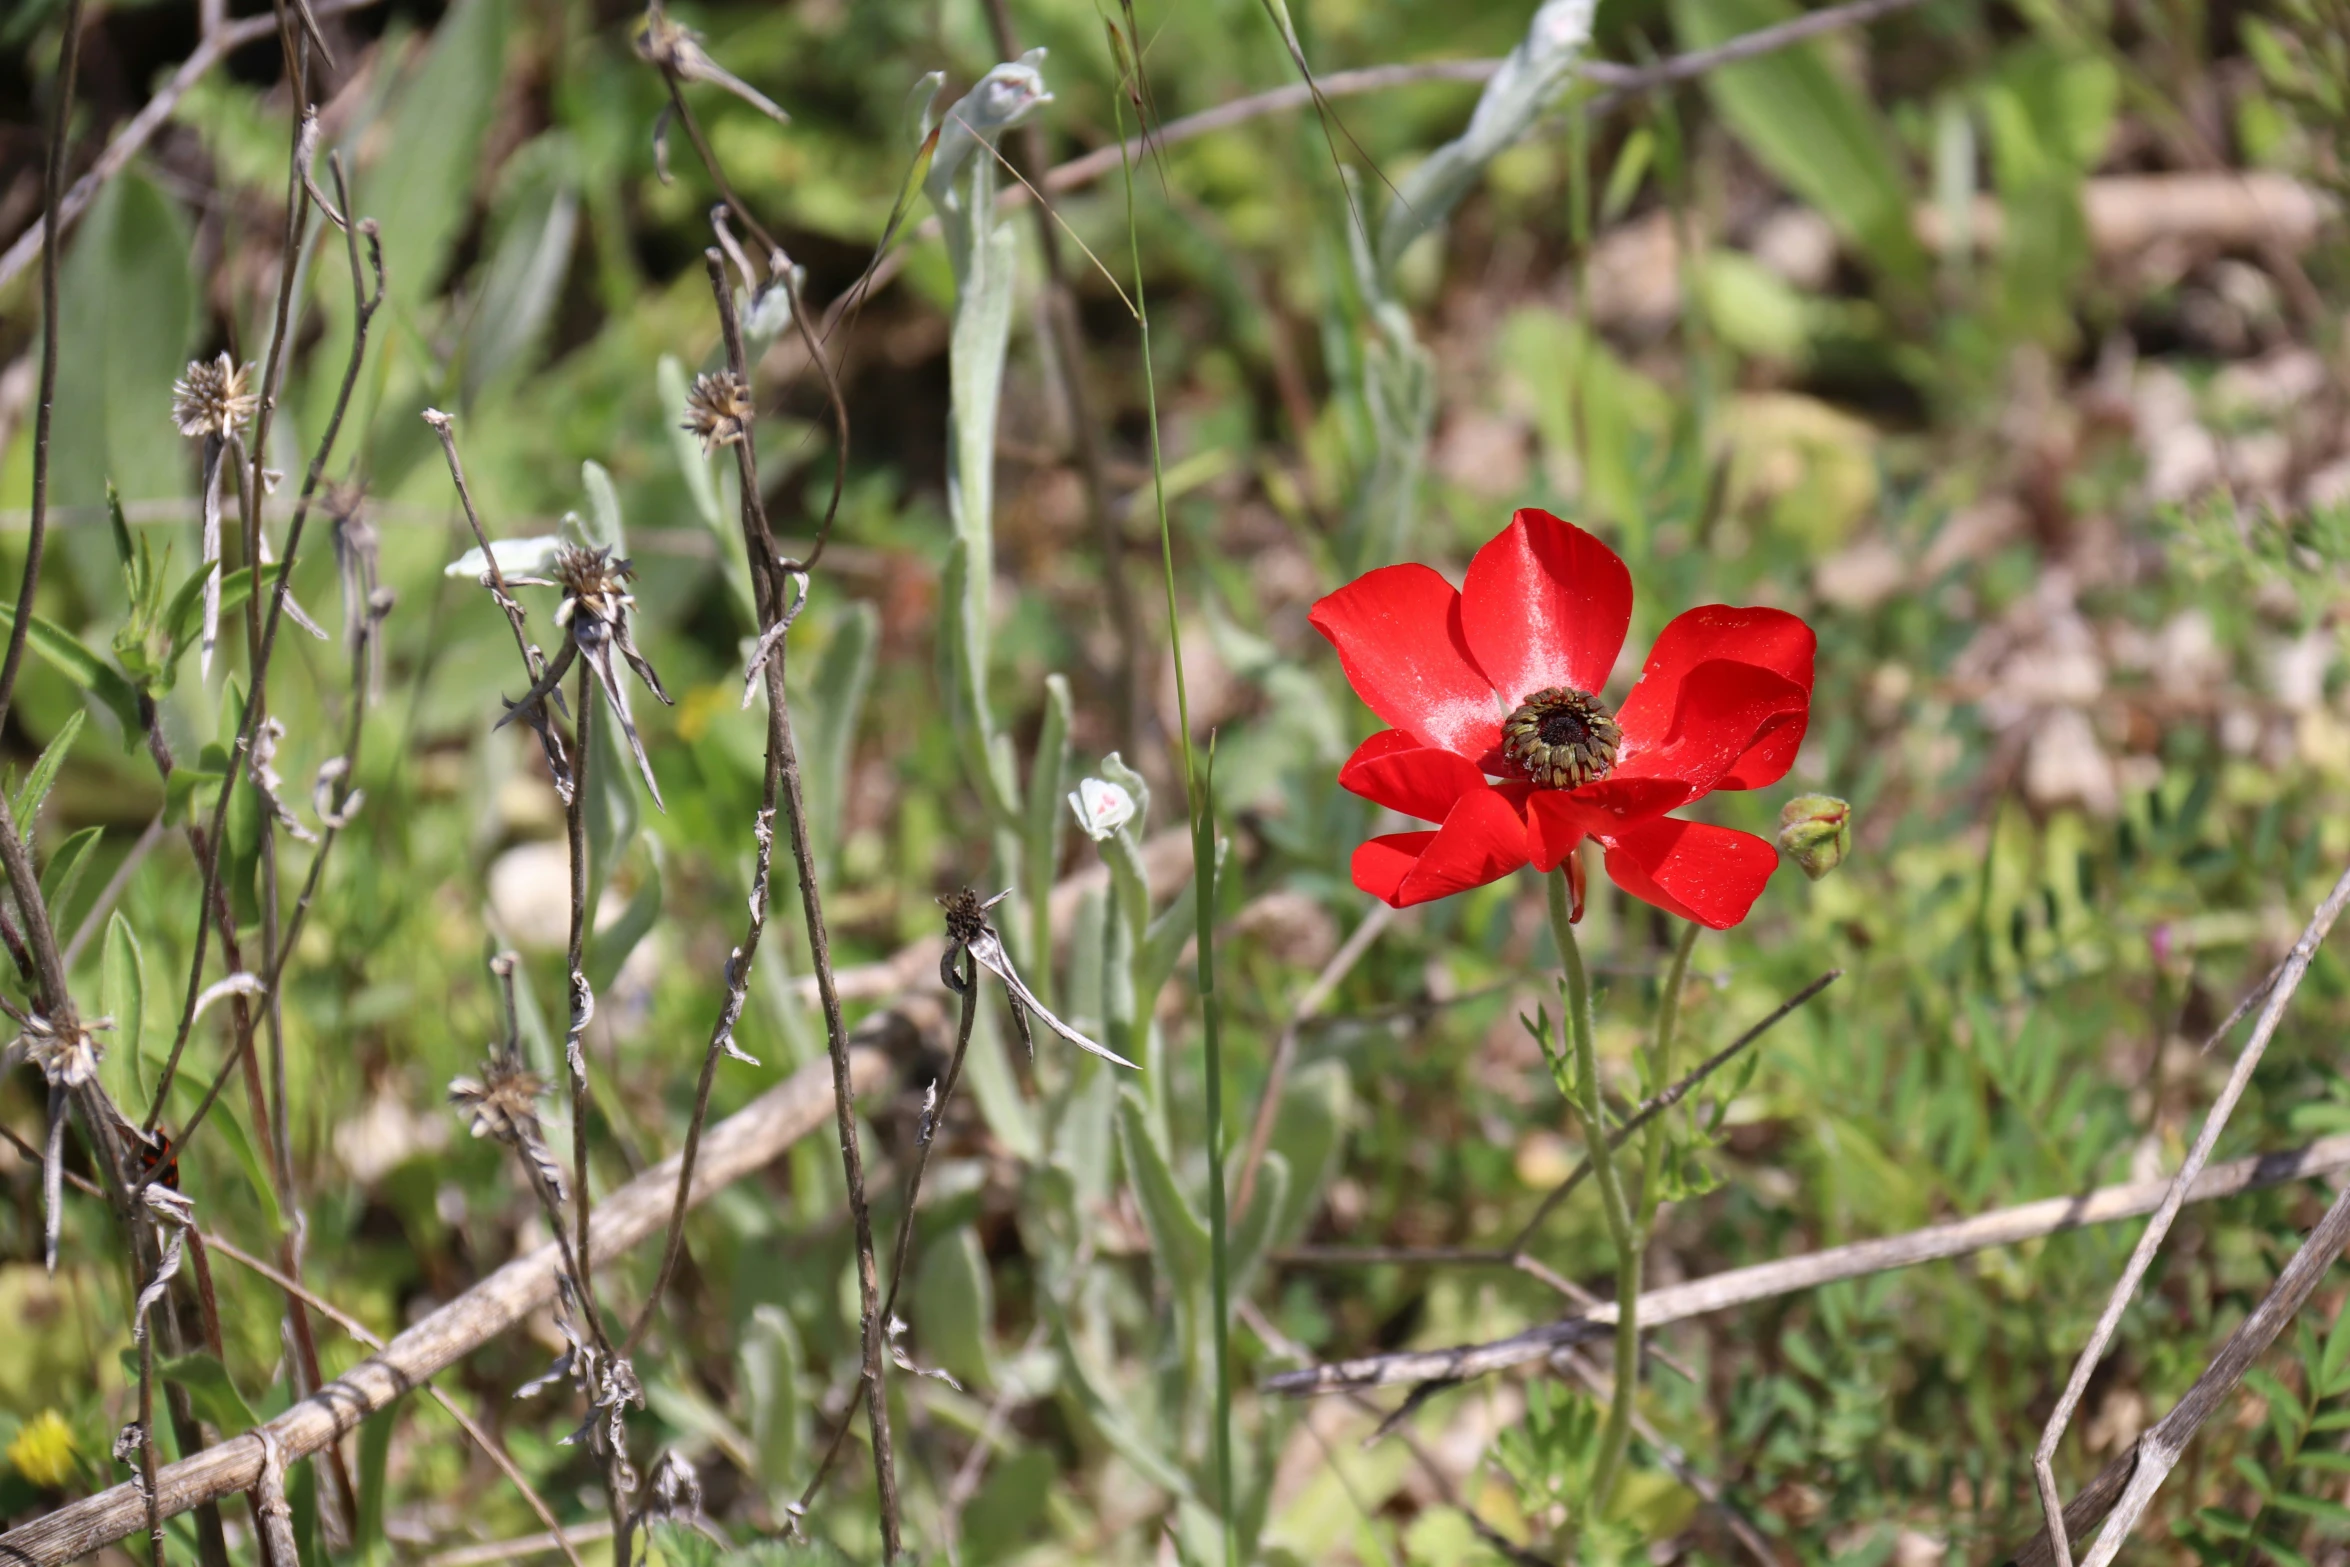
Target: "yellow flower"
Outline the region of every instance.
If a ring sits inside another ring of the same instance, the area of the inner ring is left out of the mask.
[[[8,1460],[22,1478],[43,1489],[62,1489],[73,1475],[75,1450],[72,1432],[62,1415],[51,1407],[24,1424],[5,1452]]]

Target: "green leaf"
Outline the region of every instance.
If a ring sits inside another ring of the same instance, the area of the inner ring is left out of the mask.
[[[658,866],[648,866],[646,876],[625,908],[612,922],[590,932],[583,955],[583,968],[593,989],[600,992],[611,983],[625,962],[657,920],[662,906],[663,886]]]
[[[120,673],[91,652],[72,633],[36,614],[31,617],[27,640],[29,646],[79,687],[102,702],[121,724],[127,742],[134,741],[142,732],[137,694]],[[0,605],[0,635],[12,635],[15,621],[14,605]]]
[[[989,1130],[1015,1158],[1030,1164],[1043,1158],[1045,1150],[1038,1115],[1024,1095],[1009,1058],[1006,1043],[997,1022],[998,1013],[992,1007],[981,1006],[966,1057],[965,1078]]]
[[[2312,1567],[2307,1557],[2282,1542],[2264,1537],[2258,1543],[2257,1549],[2266,1552],[2282,1567]]]
[[[2300,1514],[2316,1521],[2319,1526],[2330,1532],[2350,1530],[2350,1507],[2327,1499],[2287,1492],[2269,1498],[2269,1505],[2279,1510]]]
[[[175,768],[166,784],[165,821],[167,825],[180,826],[202,813],[197,797],[198,790],[218,785],[226,775],[220,765],[210,765],[221,753],[217,746],[206,746],[195,765],[183,762]],[[209,796],[202,804],[212,803]]]
[[[102,943],[99,996],[102,1014],[114,1018],[115,1025],[102,1066],[106,1087],[119,1103],[144,1103],[148,1096],[142,1057],[145,999],[142,946],[125,916],[118,910],[110,915]]]
[[[1199,1366],[1209,1305],[1210,1239],[1207,1225],[1182,1191],[1170,1157],[1143,1098],[1131,1088],[1121,1088],[1119,1110],[1120,1144],[1132,1189],[1151,1240],[1156,1269],[1175,1302],[1176,1349],[1187,1372]]]
[[[720,1556],[718,1545],[691,1525],[665,1520],[650,1524],[647,1530],[649,1554],[658,1559],[662,1567],[718,1567]]]
[[[828,882],[837,874],[852,761],[875,661],[880,616],[871,602],[854,601],[833,621],[830,638],[816,659],[809,690],[794,699],[811,836],[821,872]]]
[[[1107,1444],[1147,1480],[1178,1497],[1192,1497],[1195,1491],[1187,1475],[1138,1428],[1122,1402],[1108,1397],[1076,1344],[1060,1304],[1048,1297],[1040,1303],[1048,1316],[1063,1368],[1062,1386],[1068,1391],[1074,1404]]]
[[[589,854],[586,910],[590,930],[594,930],[601,896],[637,836],[641,819],[637,793],[641,785],[639,769],[620,732],[618,721],[600,692],[591,688],[584,699],[598,703],[585,785],[585,808]]]
[[[2307,1449],[2297,1455],[2296,1461],[2300,1466],[2338,1474],[2350,1474],[2350,1453],[2345,1453],[2320,1449]]]
[[[2245,1385],[2266,1400],[2272,1415],[2291,1419],[2301,1407],[2301,1399],[2265,1368],[2256,1366],[2248,1370],[2244,1379]]]
[[[355,1542],[367,1567],[378,1567],[388,1556],[384,1524],[388,1456],[403,1400],[397,1400],[366,1420],[360,1430],[356,1537]]]
[[[169,658],[174,662],[194,647],[201,629],[202,589],[216,566],[204,566],[193,572],[175,592],[164,612],[163,624],[170,638]],[[247,567],[225,573],[221,580],[220,611],[224,618],[242,608],[253,593],[254,568]],[[282,564],[261,567],[266,590],[273,590],[282,571]]]
[[[1276,1117],[1269,1148],[1282,1154],[1291,1175],[1283,1204],[1274,1217],[1269,1244],[1275,1247],[1291,1244],[1303,1232],[1339,1164],[1353,1103],[1352,1087],[1343,1063],[1325,1058],[1308,1064],[1293,1072]]]
[[[60,363],[54,417],[51,504],[92,506],[104,502],[109,479],[127,500],[173,499],[193,493],[196,444],[181,438],[169,420],[171,387],[185,365],[200,306],[189,223],[181,205],[135,168],[119,175],[101,190],[70,240],[60,280]],[[113,545],[94,530],[67,529],[53,539],[86,602],[105,602],[121,581]]]
[[[740,536],[727,526],[721,510],[716,479],[696,437],[684,425],[691,387],[684,367],[675,355],[663,354],[657,364],[657,382],[669,443],[699,518],[723,543],[731,539],[739,548]]]
[[[318,1513],[317,1466],[307,1463],[293,1465],[288,1485],[288,1496],[298,1553],[304,1562],[323,1563],[329,1559],[321,1551]]]
[[[215,1105],[207,1124],[216,1125],[242,1170],[273,1235],[284,1235],[286,1227],[275,1193],[273,1183],[248,1131],[240,1117],[223,1103]],[[175,1088],[185,1083],[191,1093],[202,1093],[201,1075],[182,1073],[175,1083]]]
[[[88,867],[89,856],[102,838],[104,829],[93,825],[73,834],[58,848],[41,874],[41,893],[53,923],[62,925],[66,922],[68,905]]]
[[[1187,885],[1151,922],[1135,957],[1135,989],[1138,1008],[1146,1015],[1154,1005],[1158,994],[1173,973],[1186,942],[1197,935],[1196,883]],[[1215,853],[1216,875],[1220,881],[1230,845],[1229,839],[1218,842]]]
[[[236,1386],[224,1365],[209,1353],[198,1351],[157,1361],[157,1374],[185,1388],[199,1417],[218,1428],[225,1438],[246,1431],[261,1423]]]
[[[356,195],[358,210],[378,220],[392,316],[413,318],[438,289],[450,250],[472,209],[482,173],[481,144],[498,102],[506,49],[506,7],[502,0],[459,0],[442,16],[422,64],[395,88],[389,124],[379,127],[385,146],[399,151],[372,161]],[[340,308],[348,309],[347,289]]]
[[[996,1382],[996,1370],[990,1341],[994,1316],[992,1282],[973,1226],[964,1224],[925,1243],[913,1299],[913,1322],[925,1357],[972,1387],[990,1387]]]
[[[622,510],[617,490],[609,472],[599,463],[589,460],[582,463],[582,483],[590,504],[583,528],[588,543],[594,547],[610,549],[617,556],[625,558],[628,553]]]
[[[1911,227],[1909,195],[1891,149],[1900,143],[1865,99],[1836,74],[1819,44],[1801,44],[1709,71],[1703,81],[1709,97],[1743,144],[1771,174],[1816,208],[1896,280],[1915,283],[1924,277],[1924,260]],[[1791,19],[1797,9],[1783,0],[1669,0],[1676,32],[1687,49],[1707,48]]]
[[[1073,703],[1068,681],[1058,673],[1046,677],[1046,699],[1031,764],[1022,837],[1022,887],[1029,919],[1035,920],[1049,894],[1058,870],[1063,831],[1069,819],[1066,798],[1070,785],[1070,733]],[[1041,995],[1051,1005],[1052,956],[1049,950],[1035,951],[1039,943],[1030,931],[1022,932],[1028,938],[1020,947],[1028,977],[1049,982]]]
[[[1248,1210],[1240,1218],[1228,1237],[1228,1264],[1231,1296],[1244,1297],[1252,1283],[1256,1269],[1271,1246],[1281,1217],[1287,1212],[1291,1177],[1287,1161],[1280,1153],[1269,1149],[1261,1163]]]
[[[557,306],[577,233],[579,201],[569,138],[559,131],[534,138],[514,155],[500,181],[502,210],[465,337],[462,394],[467,408],[508,371],[529,368]]]
[[[1051,1450],[1040,1446],[1025,1446],[996,1461],[962,1517],[961,1558],[979,1567],[1011,1555],[1016,1549],[1043,1536],[1043,1517],[1059,1470]]]
[[[809,1407],[801,1389],[805,1363],[797,1331],[788,1314],[778,1306],[764,1303],[753,1310],[740,1347],[741,1386],[749,1405],[749,1436],[759,1459],[759,1478],[770,1488],[785,1489],[798,1477]]]
[[[85,712],[78,708],[71,713],[39,757],[12,799],[12,809],[21,831],[30,834],[34,820],[86,719]]]

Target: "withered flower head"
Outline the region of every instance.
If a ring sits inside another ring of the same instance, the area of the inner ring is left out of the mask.
[[[966,947],[979,940],[989,929],[987,914],[988,906],[972,888],[964,887],[938,899],[943,910],[950,946]]]
[[[482,1078],[457,1077],[449,1084],[449,1100],[470,1116],[470,1133],[475,1137],[491,1136],[508,1145],[539,1135],[538,1101],[547,1089],[544,1080],[517,1061],[495,1053],[484,1065]]]
[[[34,1012],[27,1017],[16,1043],[22,1047],[25,1057],[41,1070],[50,1086],[73,1089],[94,1081],[106,1047],[95,1035],[116,1027],[112,1017],[97,1018],[85,1024],[69,1013],[55,1020]]]
[[[552,567],[554,581],[565,593],[554,617],[558,625],[571,625],[574,615],[583,613],[608,625],[617,621],[636,603],[625,586],[633,576],[633,564],[627,559],[613,559],[611,549],[566,544],[559,549]]]
[[[258,407],[258,395],[248,386],[252,366],[238,367],[225,350],[212,361],[192,360],[173,388],[172,416],[181,434],[190,438],[210,436],[228,438],[252,419]]]
[[[689,393],[683,428],[698,437],[706,458],[720,446],[737,443],[744,439],[755,410],[749,389],[731,370],[698,375]]]

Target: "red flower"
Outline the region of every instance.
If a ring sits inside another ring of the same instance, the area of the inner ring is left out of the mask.
[[[1601,700],[1630,620],[1632,588],[1624,563],[1595,537],[1545,512],[1526,508],[1473,558],[1460,592],[1424,564],[1376,569],[1317,603],[1310,621],[1335,647],[1353,689],[1391,728],[1369,738],[1340,770],[1346,789],[1438,828],[1377,837],[1356,850],[1351,867],[1356,886],[1400,908],[1496,881],[1529,862],[1547,873],[1569,857],[1587,835],[1603,844],[1609,877],[1633,896],[1718,930],[1741,921],[1778,863],[1771,844],[1750,834],[1666,815],[1714,790],[1762,788],[1787,772],[1807,727],[1815,638],[1803,620],[1776,609],[1709,606],[1682,613],[1665,628],[1619,710]]]

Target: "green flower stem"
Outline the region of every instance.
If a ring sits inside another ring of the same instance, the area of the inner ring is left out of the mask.
[[[1682,996],[1692,951],[1704,927],[1694,921],[1684,923],[1664,980],[1649,1058],[1651,1093],[1661,1093],[1673,1082],[1673,1059]],[[1661,1115],[1650,1122],[1644,1137],[1643,1181],[1640,1191],[1640,1226],[1644,1232],[1651,1227],[1659,1204],[1661,1163],[1668,1142],[1666,1118]]]
[[[1576,1114],[1581,1124],[1617,1262],[1618,1317],[1615,1342],[1614,1386],[1595,1471],[1588,1511],[1594,1518],[1604,1514],[1612,1497],[1628,1447],[1639,1369],[1637,1305],[1642,1279],[1643,1238],[1634,1222],[1609,1138],[1600,1090],[1589,984],[1571,922],[1568,884],[1563,866],[1547,880],[1549,914],[1564,973],[1567,1006],[1563,1026],[1570,1037],[1577,1075]]]
[[[1240,1567],[1234,1500],[1227,1193],[1225,1188],[1220,1001],[1215,988],[1213,936],[1216,868],[1211,746],[1207,769],[1201,770],[1192,745],[1155,384],[1155,374],[1131,162],[1125,161],[1122,104],[1113,93],[1124,177],[1128,234],[1150,438],[1150,453],[1178,712],[1178,737],[1194,856],[1197,986],[1202,1016],[1211,1269],[1214,1422],[1213,1457],[1224,1567]],[[1137,1032],[1147,1031],[1150,1002],[1136,997]],[[1147,922],[1134,931],[1138,944],[1147,933]]]

